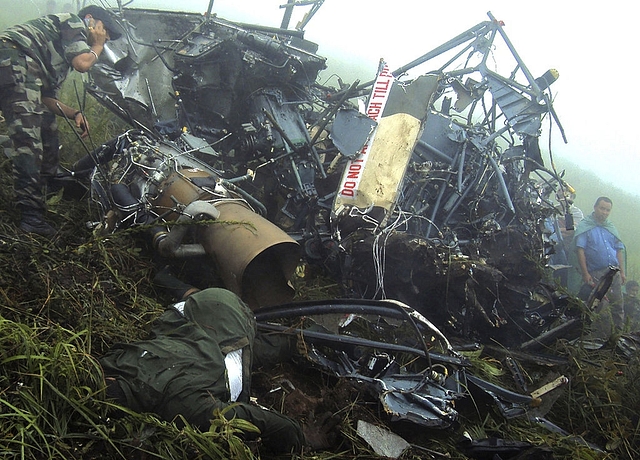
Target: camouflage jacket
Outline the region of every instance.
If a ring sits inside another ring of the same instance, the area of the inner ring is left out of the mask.
[[[77,15],[68,13],[52,14],[28,21],[22,24],[13,26],[0,33],[0,39],[11,42],[36,61],[42,69],[46,79],[43,83],[43,91],[55,91],[62,83],[72,69],[71,64],[73,58],[79,54],[89,52],[90,48],[86,41],[85,26],[83,22]]]
[[[242,370],[243,390],[238,400],[242,402],[249,402],[252,358],[256,324],[251,310],[234,294],[223,289],[209,288],[191,295],[183,304],[183,314],[173,307],[168,308],[153,324],[151,339],[125,344],[116,344],[101,360],[106,375],[116,377],[125,397],[127,406],[137,411],[156,413],[166,420],[171,420],[181,414],[191,423],[208,428],[210,418],[214,408],[230,403],[230,392],[225,357],[229,352],[244,349]]]

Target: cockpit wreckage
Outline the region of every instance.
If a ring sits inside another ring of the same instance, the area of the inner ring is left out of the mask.
[[[410,63],[393,71],[383,60],[371,81],[329,87],[317,82],[327,63],[315,44],[304,39],[303,26],[275,28],[227,21],[210,13],[203,14],[124,8],[114,11],[124,32],[121,38],[109,42],[86,87],[88,92],[132,128],[94,150],[74,166],[76,175],[90,175],[92,197],[101,211],[100,229],[106,233],[139,226],[148,230],[155,250],[164,257],[182,260],[205,255],[213,262],[227,288],[241,295],[253,308],[263,329],[288,330],[315,314],[341,316],[341,322],[331,329],[301,328],[312,343],[333,343],[329,356],[312,347],[308,360],[330,372],[366,381],[378,389],[389,411],[429,426],[449,427],[456,417],[453,401],[474,384],[502,402],[505,414],[518,412],[512,405],[531,403],[532,398],[501,389],[470,375],[464,378],[465,360],[452,349],[445,336],[468,342],[495,340],[508,347],[528,351],[554,338],[557,330],[567,338],[581,322],[583,311],[557,290],[543,270],[553,249],[543,221],[567,210],[568,203],[554,203],[557,192],[569,187],[560,175],[544,166],[539,144],[544,119],[562,131],[548,88],[559,75],[554,69],[535,79],[516,52],[500,22],[492,16]],[[322,269],[343,286],[344,301],[295,304],[289,281],[300,260]],[[409,319],[421,340],[405,344],[391,340],[388,330]],[[418,354],[429,370],[403,374],[396,354]],[[489,68],[499,43],[512,65],[505,76]],[[348,326],[380,331],[376,340],[348,330]],[[445,344],[438,355],[428,349],[435,339]],[[355,353],[362,348],[376,351],[372,354]]]

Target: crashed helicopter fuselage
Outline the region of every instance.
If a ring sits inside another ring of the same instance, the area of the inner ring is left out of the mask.
[[[514,50],[500,23],[493,16],[396,71],[382,63],[373,81],[332,88],[316,82],[326,63],[316,44],[306,41],[302,31],[235,23],[210,15],[124,8],[117,12],[127,34],[108,45],[108,51],[92,71],[88,92],[133,127],[123,143],[108,146],[92,159],[99,164],[123,162],[94,176],[94,196],[98,196],[104,215],[116,216],[111,229],[140,224],[165,226],[168,234],[176,230],[166,222],[178,221],[192,201],[208,201],[215,190],[242,200],[251,212],[284,233],[301,248],[303,261],[321,267],[344,287],[344,298],[397,299],[418,310],[446,332],[469,340],[497,339],[509,346],[535,339],[575,315],[568,300],[543,275],[551,246],[543,224],[567,206],[553,201],[556,192],[568,186],[557,173],[544,167],[539,147],[542,119],[549,116],[559,125],[547,90],[558,75],[553,70],[535,79]],[[513,69],[505,76],[487,68],[486,62],[500,37],[513,57]],[[169,176],[180,178],[198,191],[181,199],[170,190]],[[127,176],[128,201],[119,207],[111,195],[112,184]],[[233,249],[218,247],[219,269],[234,259]],[[416,78],[408,78],[406,72],[431,65]],[[243,273],[244,278],[261,277],[260,269]],[[140,145],[146,145],[142,164],[136,154]],[[206,176],[206,185],[192,177]],[[132,215],[143,210],[141,222]],[[153,158],[160,151],[165,160]]]

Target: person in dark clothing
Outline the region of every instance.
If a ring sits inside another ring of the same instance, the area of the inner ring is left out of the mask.
[[[20,228],[24,231],[52,238],[57,231],[43,218],[46,210],[43,188],[55,179],[59,158],[59,144],[56,119],[56,115],[72,120],[83,138],[88,135],[89,126],[82,112],[59,101],[57,94],[62,84],[71,71],[86,72],[97,62],[107,40],[117,38],[121,35],[115,22],[110,14],[102,8],[92,5],[80,11],[77,15],[69,13],[51,14],[13,26],[0,33],[0,107],[6,122],[13,148],[3,149],[12,161],[16,202],[21,215]]]
[[[301,453],[304,442],[304,434],[298,422],[279,413],[250,404],[249,400],[256,325],[254,315],[241,299],[230,291],[219,288],[210,288],[195,292],[184,284],[186,290],[176,289],[187,298],[170,306],[154,323],[150,339],[127,344],[118,344],[100,359],[107,383],[107,394],[117,402],[138,412],[154,413],[164,420],[178,422],[181,415],[189,424],[208,431],[215,409],[230,408],[223,414],[227,419],[238,418],[249,421],[259,429],[260,437],[266,448],[277,453]],[[251,440],[252,434],[247,432],[246,439]]]

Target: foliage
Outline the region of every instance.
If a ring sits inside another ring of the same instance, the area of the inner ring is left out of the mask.
[[[227,421],[220,413],[213,416],[212,429],[204,433],[188,425],[178,429],[177,424],[161,421],[151,415],[134,413],[107,401],[102,370],[96,358],[117,342],[128,342],[146,337],[151,322],[162,312],[169,300],[164,293],[155,291],[152,285],[153,264],[151,258],[145,255],[145,242],[134,231],[99,237],[91,232],[92,207],[87,190],[61,191],[47,196],[48,218],[59,230],[59,235],[52,241],[20,232],[17,228],[17,215],[12,200],[12,179],[9,160],[0,162],[0,207],[3,216],[0,222],[0,326],[0,449],[5,457],[65,459],[76,458],[253,458],[253,454],[238,435],[252,428],[237,420]],[[93,143],[106,141],[118,125],[96,104],[89,101],[83,107],[93,127]],[[71,126],[60,124],[63,146],[74,146],[63,151],[62,163],[69,165],[86,153],[86,147],[75,135]],[[80,80],[74,79],[68,81],[67,92],[73,87]]]
[[[163,422],[148,414],[137,414],[105,401],[103,375],[98,361],[88,352],[88,331],[74,333],[55,324],[32,327],[0,317],[0,434],[0,448],[5,455],[12,452],[26,458],[68,459],[74,458],[131,458],[135,456],[153,455],[158,458],[199,458],[222,459],[230,458],[253,459],[253,454],[239,436],[242,432],[255,431],[255,427],[241,420],[227,420],[222,413],[212,414],[211,430],[203,433],[180,421],[184,428],[177,428],[175,423]],[[110,419],[116,411],[127,416]]]
[[[582,348],[565,345],[564,353],[570,357],[570,366],[568,370],[572,377],[570,387],[555,404],[554,414],[557,418],[557,423],[572,433],[579,433],[584,440],[602,447],[607,451],[614,452],[617,458],[637,458],[640,453],[640,421],[638,417],[638,406],[640,402],[640,369],[639,354],[629,360],[619,353],[615,347],[607,346],[602,349],[589,351]]]
[[[97,402],[101,386],[99,364],[89,355],[78,351],[84,349],[84,333],[75,334],[54,325],[35,329],[19,323],[0,318],[0,334],[1,366],[0,383],[2,390],[0,401],[0,410],[2,417],[0,446],[3,452],[20,452],[27,458],[65,458],[67,452],[81,450],[83,443],[73,435],[78,432],[93,433],[107,439],[106,430],[102,422],[105,412]]]
[[[60,99],[72,106],[80,108],[88,120],[90,128],[90,135],[84,139],[80,138],[70,120],[58,118],[60,129],[60,143],[65,148],[64,153],[61,157],[61,161],[69,166],[102,143],[118,135],[128,127],[124,122],[116,118],[104,107],[83,90],[87,79],[85,75],[74,72],[65,81],[61,90]]]

